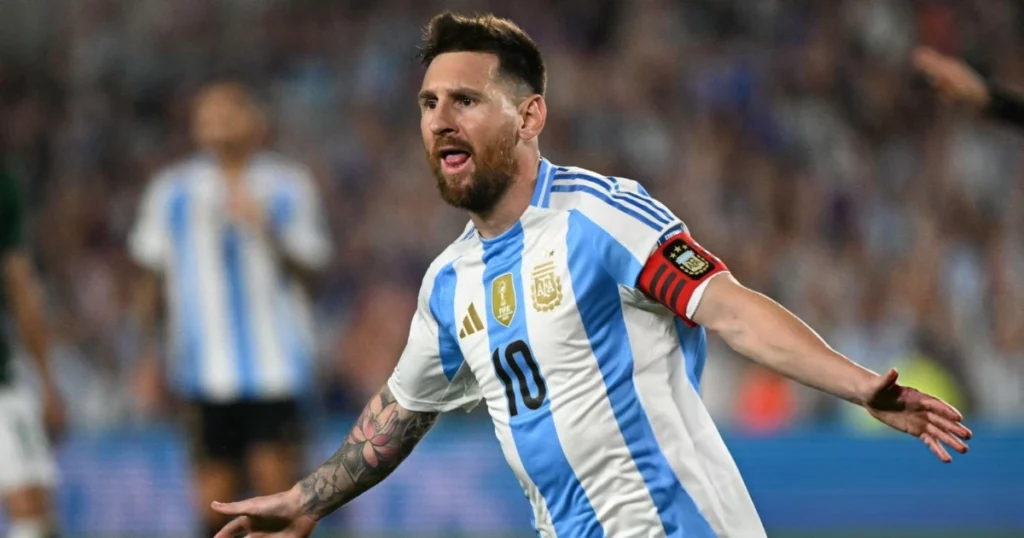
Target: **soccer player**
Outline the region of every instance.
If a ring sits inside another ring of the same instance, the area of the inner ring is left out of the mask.
[[[916,69],[922,73],[943,98],[951,102],[965,105],[989,116],[1020,128],[1024,129],[1024,96],[1001,86],[988,82],[964,62],[958,59],[946,56],[930,48],[923,47],[914,52],[913,62]]]
[[[313,178],[305,167],[262,149],[266,121],[250,93],[238,83],[219,83],[208,86],[196,96],[192,134],[204,151],[160,172],[144,194],[138,219],[129,239],[132,256],[149,271],[138,290],[139,315],[146,337],[146,359],[154,362],[160,345],[156,333],[161,277],[167,304],[168,370],[177,394],[189,404],[190,432],[193,438],[195,482],[204,517],[203,535],[208,537],[224,524],[224,518],[208,508],[211,500],[239,494],[247,486],[265,494],[289,487],[298,477],[300,419],[297,400],[312,380],[313,342],[304,281],[329,260],[331,248]]]
[[[0,156],[0,272],[3,278],[3,292],[0,296],[0,315],[11,314],[19,330],[21,339],[36,364],[41,392],[39,400],[24,386],[15,383],[12,361],[12,348],[0,330],[0,493],[10,525],[7,536],[11,538],[54,538],[57,531],[50,494],[56,475],[56,467],[51,454],[47,434],[58,435],[64,426],[64,411],[47,360],[48,342],[46,325],[35,273],[25,243],[25,209],[19,187],[12,172]]]
[[[951,461],[943,442],[962,453],[969,434],[956,410],[937,399],[896,383],[895,370],[880,376],[841,357],[804,324],[773,301],[738,284],[724,264],[693,240],[682,222],[634,181],[553,164],[540,156],[539,141],[547,117],[544,64],[536,44],[512,22],[490,16],[469,18],[445,13],[430,21],[422,55],[427,68],[419,95],[422,134],[429,163],[443,200],[470,213],[467,228],[431,265],[424,278],[407,345],[391,378],[366,407],[337,453],[287,492],[216,506],[217,511],[236,517],[216,537],[288,538],[307,537],[321,518],[381,481],[399,465],[442,413],[486,402],[502,451],[532,504],[534,527],[544,537],[754,537],[766,534],[737,469],[698,394],[708,328],[749,358],[788,377],[860,405],[881,422],[921,438],[942,461]]]

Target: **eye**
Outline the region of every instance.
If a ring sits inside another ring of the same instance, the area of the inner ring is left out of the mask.
[[[435,109],[437,105],[437,99],[428,99],[424,101],[424,108],[429,109]]]
[[[458,103],[465,107],[468,107],[472,105],[475,101],[474,99],[468,97],[464,97],[464,98],[459,99]]]

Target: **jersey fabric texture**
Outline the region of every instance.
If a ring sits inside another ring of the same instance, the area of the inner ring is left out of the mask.
[[[138,220],[129,238],[130,251],[137,262],[163,275],[169,320],[169,368],[179,393],[191,399],[219,402],[285,399],[299,395],[311,382],[314,348],[308,301],[299,283],[284,269],[283,255],[312,270],[323,267],[332,251],[313,178],[305,167],[269,152],[252,157],[243,176],[247,188],[269,216],[268,231],[233,222],[228,214],[226,185],[214,158],[202,155],[171,167],[157,175],[143,198]]]
[[[445,412],[486,402],[503,453],[533,506],[532,521],[540,537],[757,537],[766,535],[738,471],[698,394],[705,353],[705,330],[688,324],[637,288],[639,275],[658,246],[685,231],[682,222],[634,181],[603,176],[579,168],[557,167],[542,159],[531,204],[518,223],[498,238],[482,239],[471,226],[433,262],[424,278],[407,346],[388,384],[400,405],[418,412]]]

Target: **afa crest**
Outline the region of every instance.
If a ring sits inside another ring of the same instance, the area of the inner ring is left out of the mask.
[[[492,314],[497,321],[506,327],[510,326],[516,312],[516,296],[512,273],[506,273],[492,281],[491,300]]]
[[[688,276],[694,279],[699,279],[713,270],[714,266],[712,263],[684,241],[680,240],[675,240],[665,252],[666,257],[670,260],[683,272]]]
[[[553,261],[548,261],[535,267],[532,274],[531,292],[534,311],[542,312],[551,311],[561,303],[563,297],[561,281],[555,270],[555,265]]]

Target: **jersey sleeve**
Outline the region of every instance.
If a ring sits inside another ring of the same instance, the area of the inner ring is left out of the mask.
[[[585,249],[602,262],[618,284],[636,291],[640,272],[657,247],[675,235],[685,231],[685,225],[669,209],[649,195],[636,181],[620,178],[607,178],[582,169],[562,169],[554,175],[553,204],[570,210],[570,229],[573,235],[586,243]],[[642,301],[645,296],[637,291],[637,298]]]
[[[570,241],[582,247],[573,250],[586,253],[602,264],[611,276],[624,290],[623,298],[633,306],[647,308],[662,304],[692,326],[691,318],[710,278],[729,270],[724,264],[694,241],[683,222],[635,181],[619,178],[607,178],[579,169],[566,169],[555,174],[553,192],[571,194],[573,198],[560,202],[570,207]]]
[[[711,279],[720,274],[728,272],[726,265],[696,242],[686,230],[666,240],[655,251],[648,260],[640,274],[637,287],[648,296],[665,306],[690,326],[694,325],[692,318],[707,286]]]
[[[24,223],[26,211],[20,189],[13,176],[0,161],[0,255],[5,255],[21,247],[24,239]]]
[[[436,310],[444,306],[437,298],[444,294],[445,277],[443,269],[442,274],[434,275],[429,272],[421,287],[417,309],[411,324],[408,341],[400,359],[388,382],[388,386],[401,406],[412,411],[421,412],[446,412],[458,409],[470,411],[477,405],[482,397],[476,379],[466,364],[451,328],[439,323],[437,318],[445,313]]]
[[[270,216],[272,224],[287,255],[293,260],[310,269],[319,269],[325,266],[334,252],[320,196],[311,173],[305,167],[296,167],[292,180],[278,189],[273,195],[270,207]]]
[[[128,236],[128,250],[134,260],[142,266],[155,271],[162,270],[170,249],[170,233],[169,226],[170,218],[171,186],[165,179],[157,178],[148,185],[142,196],[136,220]]]
[[[1024,94],[1014,92],[1004,87],[997,85],[989,85],[991,98],[987,112],[993,117],[1000,120],[1020,128],[1024,128]]]

